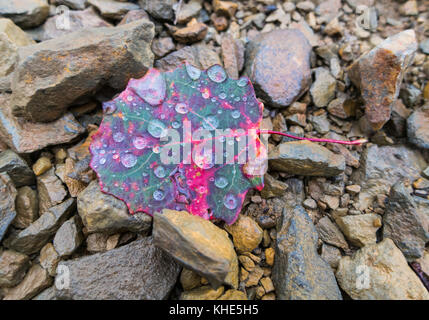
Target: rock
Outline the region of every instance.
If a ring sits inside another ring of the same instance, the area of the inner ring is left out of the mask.
[[[128,11],[121,21],[120,21],[118,25],[121,25],[133,22],[138,20],[145,19],[150,21],[150,18],[146,11],[140,9],[138,10],[134,10]]]
[[[195,272],[189,269],[185,268],[183,268],[180,277],[180,282],[184,291],[188,291],[200,286],[201,282],[201,276],[199,275]]]
[[[215,13],[213,13],[210,17],[211,20],[215,29],[219,32],[224,31],[228,28],[229,23],[228,19],[224,16],[219,16]]]
[[[83,235],[80,228],[81,228],[79,218],[75,216],[63,223],[61,227],[58,230],[55,236],[53,241],[54,247],[56,251],[60,257],[65,257],[69,256],[79,247],[83,240]]]
[[[342,173],[345,169],[345,160],[342,155],[334,154],[326,148],[315,143],[307,141],[293,141],[280,144],[276,148],[269,152],[269,162],[270,168],[280,171],[298,175],[313,176],[334,176]]]
[[[330,125],[327,114],[324,110],[319,110],[323,112],[317,112],[310,116],[309,120],[315,130],[322,135],[328,133],[330,130]]]
[[[350,185],[345,187],[346,191],[346,192],[351,193],[349,194],[355,195],[359,194],[361,190],[361,186],[357,185]]]
[[[362,247],[366,245],[376,243],[377,238],[376,233],[381,225],[381,217],[377,214],[371,213],[366,214],[356,215],[351,215],[337,218],[336,221],[338,225],[344,234],[351,243],[359,247]]]
[[[358,196],[356,205],[358,210],[364,210],[370,206],[378,194],[387,194],[391,186],[400,180],[406,179],[415,180],[420,176],[420,172],[427,166],[423,157],[417,150],[413,150],[405,146],[384,146],[380,147],[376,145],[370,145],[363,152],[361,158],[361,164],[358,170],[353,173],[350,180],[355,184],[360,185],[362,189]]]
[[[71,9],[76,10],[83,10],[86,8],[87,0],[55,0],[56,4],[62,5],[66,5],[67,6]]]
[[[314,104],[319,108],[327,106],[332,99],[335,98],[336,81],[334,77],[332,77],[330,73],[327,69],[323,68],[317,68],[315,71],[315,81],[310,88],[310,92],[313,99]]]
[[[222,56],[226,72],[228,73],[229,77],[234,79],[238,79],[241,71],[244,65],[244,55],[245,49],[243,44],[241,40],[232,38],[232,35],[225,35],[222,39],[221,47],[222,51]]]
[[[30,260],[28,256],[21,253],[10,250],[4,250],[0,255],[0,287],[13,287],[19,284],[24,277],[27,270],[30,265]]]
[[[186,291],[181,294],[180,299],[181,300],[215,300],[219,298],[224,292],[224,287],[222,286],[216,289],[214,289],[209,286],[202,286],[204,287],[197,288],[190,291]]]
[[[109,237],[109,235],[108,234],[100,233],[92,233],[87,236],[86,241],[87,247],[86,249],[90,252],[94,253],[98,252],[102,252],[106,251],[107,245],[107,241]]]
[[[173,41],[170,37],[164,37],[162,38],[154,39],[152,43],[152,50],[156,57],[161,58],[168,54],[169,53],[175,50],[175,45]]]
[[[155,300],[166,299],[173,287],[180,273],[180,266],[170,257],[161,250],[154,246],[152,237],[147,237],[121,247],[105,252],[66,261],[60,263],[57,270],[67,267],[70,275],[70,284],[68,289],[56,289],[56,297],[62,299],[85,300]],[[58,274],[56,281],[60,280],[61,274]]]
[[[400,97],[407,107],[412,107],[419,103],[421,98],[422,92],[420,89],[410,84],[406,84],[405,86],[400,89],[399,97]]]
[[[50,159],[47,157],[40,157],[33,165],[33,172],[34,172],[36,176],[40,176],[51,168],[52,168],[52,164]]]
[[[429,148],[429,130],[428,126],[429,116],[429,104],[426,105],[414,111],[411,115],[407,120],[407,136],[409,141],[418,147],[428,150]]]
[[[58,300],[55,296],[55,290],[54,286],[52,286],[44,290],[39,294],[35,296],[32,300],[41,300],[45,301],[50,300]]]
[[[156,213],[154,217],[153,235],[155,245],[161,248],[170,254],[178,261],[186,267],[196,272],[207,279],[216,287],[224,283],[230,285],[235,288],[238,286],[238,264],[237,257],[232,244],[226,232],[216,226],[211,222],[197,216],[192,215],[184,211],[176,211],[164,209],[162,213]]]
[[[341,0],[326,0],[328,1],[316,2],[320,4],[315,8],[315,13],[319,15],[322,21],[330,22],[338,13],[341,9],[342,3],[341,5]]]
[[[324,242],[345,250],[349,247],[343,235],[337,226],[326,216],[319,220],[316,226],[320,239],[324,241]]]
[[[340,260],[342,256],[340,250],[336,247],[325,244],[323,244],[322,247],[321,251],[321,255],[322,259],[328,263],[331,267],[333,270],[337,269]]]
[[[264,176],[264,187],[262,191],[261,189],[261,196],[264,198],[270,198],[274,197],[281,196],[284,194],[288,187],[285,183],[276,179],[267,173]]]
[[[233,289],[229,289],[231,290],[227,290],[222,296],[217,299],[219,300],[248,300],[246,295],[244,292]]]
[[[41,213],[56,205],[61,203],[65,198],[67,196],[67,192],[64,187],[61,181],[55,174],[54,168],[51,169],[38,177],[37,178],[37,185],[39,196],[39,209]]]
[[[357,251],[353,257],[346,256],[341,259],[337,271],[336,276],[341,287],[352,299],[359,300],[429,300],[429,294],[414,272],[410,268],[407,263],[400,250],[396,247],[391,239],[387,238],[380,243],[368,245]]]
[[[200,41],[205,38],[208,29],[206,25],[202,22],[198,22],[194,17],[190,22],[187,23],[186,27],[176,30],[172,35],[175,40],[180,43],[189,44]]]
[[[8,174],[17,188],[26,185],[31,185],[35,183],[35,177],[33,172],[25,161],[18,155],[11,150],[7,150],[0,153],[0,172],[4,172]]]
[[[88,8],[88,9],[80,11],[69,11],[68,16],[68,23],[67,28],[58,28],[57,26],[59,17],[58,15],[48,18],[44,25],[41,28],[42,35],[40,40],[43,41],[61,37],[73,32],[88,28],[107,27],[113,26],[98,16],[93,7]]]
[[[331,114],[341,119],[346,119],[350,117],[355,115],[356,111],[356,103],[352,100],[346,98],[348,97],[344,95],[340,95],[340,96],[330,102],[327,108],[327,111]]]
[[[429,55],[429,39],[425,39],[427,40],[422,41],[419,46],[420,50],[427,55]]]
[[[55,276],[56,272],[57,266],[60,260],[60,256],[59,255],[52,244],[53,243],[48,243],[41,249],[40,254],[39,262],[42,267],[47,270],[50,276]]]
[[[182,3],[180,9],[176,14],[176,19],[178,24],[184,24],[188,22],[193,18],[196,18],[200,12],[202,8],[201,1],[199,0],[192,0],[187,3]]]
[[[239,215],[239,216],[235,223],[231,225],[226,225],[225,228],[232,236],[233,238],[234,245],[238,252],[250,252],[254,250],[259,245],[262,240],[263,232],[257,223],[251,218],[247,216]]]
[[[288,106],[300,97],[303,93],[307,91],[311,83],[310,60],[311,47],[304,35],[299,30],[291,29],[289,30],[277,30],[266,33],[262,33],[258,38],[249,42],[246,49],[246,63],[245,72],[251,80],[259,96],[265,100],[271,107],[283,107]]]
[[[229,17],[234,17],[235,14],[238,8],[238,4],[232,1],[228,1],[214,0],[212,4],[213,4],[213,9],[215,13]]]
[[[13,226],[17,228],[22,229],[26,228],[32,223],[39,217],[39,207],[38,196],[36,191],[27,186],[18,189],[16,200],[16,212],[17,214],[13,222]]]
[[[191,46],[186,46],[179,50],[175,51],[161,59],[157,60],[155,63],[156,68],[162,71],[168,71],[176,68],[185,61],[186,61],[198,68],[202,69],[206,69],[215,64],[223,65],[218,55],[211,47],[204,44],[196,44]]]
[[[348,74],[353,83],[360,89],[362,97],[365,102],[365,114],[366,118],[373,130],[379,130],[390,119],[392,108],[398,96],[400,87],[406,68],[412,63],[417,47],[417,43],[414,31],[410,29],[397,34],[385,40],[380,44],[369,52],[362,56],[349,67]]]
[[[0,18],[0,52],[2,53],[0,59],[0,77],[5,77],[12,73],[17,63],[18,56],[17,51],[18,47],[29,45],[35,43],[28,37],[24,31],[14,24],[12,20]]]
[[[83,223],[86,228],[88,233],[104,232],[110,235],[118,232],[127,231],[142,233],[147,232],[151,226],[152,219],[149,215],[142,213],[137,213],[131,216],[128,212],[128,209],[124,202],[110,195],[101,192],[99,185],[97,181],[92,181],[85,190],[80,193],[77,199],[77,203],[78,211]]]
[[[148,12],[151,16],[156,19],[167,20],[173,21],[175,15],[173,9],[177,1],[175,0],[139,0],[138,2],[141,8]]]
[[[9,237],[4,240],[4,245],[7,247],[26,254],[31,254],[39,251],[55,233],[62,223],[75,211],[76,207],[74,199],[71,198],[60,204],[51,208],[40,216],[37,220],[24,230],[12,233]]]
[[[246,282],[246,287],[252,287],[257,285],[264,274],[264,272],[262,268],[259,266],[257,264],[252,272],[251,271]]]
[[[0,243],[4,236],[9,226],[12,222],[16,216],[15,205],[15,201],[17,193],[12,181],[8,175],[4,173],[0,173]]]
[[[242,255],[238,257],[240,263],[247,271],[252,272],[255,268],[255,264],[253,260],[249,257],[244,255]]]
[[[397,182],[391,189],[383,218],[384,225],[383,230],[383,237],[392,239],[396,245],[410,262],[422,257],[425,248],[425,244],[429,241],[429,200],[426,200],[426,206],[421,208],[414,200],[405,186],[403,182]]]
[[[269,266],[273,266],[274,264],[275,250],[272,248],[267,248],[265,251],[266,262]]]
[[[67,158],[65,162],[64,173],[64,178],[63,180],[67,186],[69,192],[72,197],[76,197],[86,188],[88,184],[84,182],[79,179],[75,179],[70,176],[79,175],[75,172],[79,171],[76,165],[74,160],[70,158]]]
[[[57,120],[49,123],[36,123],[28,122],[23,119],[17,118],[11,114],[11,110],[9,106],[0,107],[0,139],[7,143],[9,147],[18,153],[31,153],[52,145],[57,145],[70,142],[85,131],[83,127],[76,121],[72,114],[68,113]],[[9,102],[5,96],[0,94],[0,105]],[[34,176],[30,179],[34,180]]]
[[[313,210],[317,209],[317,204],[315,200],[311,198],[309,198],[305,200],[302,204],[304,207],[304,208],[308,209]]]
[[[267,277],[265,277],[261,279],[260,282],[264,288],[266,294],[267,293],[274,291],[275,289],[271,279]]]
[[[52,278],[48,274],[48,272],[39,265],[35,263],[30,269],[20,284],[13,288],[9,290],[3,300],[27,300],[32,298],[45,289],[49,287],[52,283]]]
[[[302,206],[296,206],[293,210],[285,209],[282,215],[282,221],[277,233],[276,248],[276,257],[274,262],[273,275],[272,277],[276,291],[277,298],[283,300],[342,300],[341,294],[336,282],[335,277],[330,267],[317,253],[317,246],[318,238],[316,230],[310,218]]]
[[[123,90],[130,78],[141,78],[153,64],[153,55],[150,49],[150,44],[154,35],[154,28],[152,23],[145,20],[141,20],[113,28],[91,28],[75,32],[62,37],[43,42],[33,46],[19,48],[19,56],[20,62],[16,69],[12,83],[12,106],[14,115],[24,117],[34,122],[45,122],[52,121],[61,117],[70,105],[84,98],[95,90],[106,85],[117,90]],[[50,76],[42,76],[39,71],[42,64],[44,68],[56,71]],[[112,54],[105,55],[106,51]]]
[[[112,0],[87,0],[87,3],[95,7],[100,12],[101,16],[107,19],[120,20],[124,17],[126,13],[132,10],[137,10],[141,8],[138,5],[130,2],[120,2]]]
[[[402,15],[407,16],[414,16],[418,15],[419,11],[417,5],[417,1],[412,0],[405,2],[399,9],[399,11]]]
[[[46,0],[0,0],[0,16],[2,17],[11,19],[14,23],[23,28],[29,28],[36,27],[40,25],[45,21],[49,14],[49,6]]]

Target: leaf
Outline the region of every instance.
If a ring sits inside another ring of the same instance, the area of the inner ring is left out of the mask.
[[[256,134],[249,135],[250,130],[258,130],[262,119],[263,105],[256,99],[254,90],[248,78],[229,79],[221,66],[215,65],[204,72],[186,63],[174,70],[162,73],[153,68],[141,79],[131,79],[126,89],[112,101],[103,104],[104,116],[98,131],[94,134],[90,149],[92,155],[91,166],[98,176],[102,191],[123,200],[127,205],[131,214],[140,211],[150,214],[163,209],[184,210],[207,219],[221,219],[230,224],[235,221],[240,211],[247,191],[253,187],[263,189],[263,178],[262,173],[251,172],[252,162],[237,160],[252,149],[260,157],[264,149]],[[242,139],[247,140],[248,150],[239,143]],[[165,162],[166,156],[177,160],[172,163]],[[195,138],[200,131],[205,134],[210,133],[210,139],[207,135]],[[172,131],[177,133],[179,141],[173,140]],[[211,153],[212,162],[206,152]],[[218,152],[221,145],[224,152]],[[221,160],[215,163],[216,156]],[[194,152],[193,158],[190,152]]]

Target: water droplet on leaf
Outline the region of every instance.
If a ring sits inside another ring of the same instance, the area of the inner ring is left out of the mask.
[[[220,83],[226,80],[227,76],[225,71],[222,67],[218,65],[214,65],[207,70],[207,74],[209,78],[213,81],[217,83]]]
[[[138,136],[133,138],[133,144],[135,148],[140,150],[145,148],[149,146],[148,145],[147,142],[145,138],[140,136]]]
[[[113,140],[118,143],[122,142],[125,139],[125,135],[121,132],[117,132],[113,134]]]
[[[190,64],[186,64],[186,70],[189,76],[192,80],[198,80],[201,74],[201,70],[200,70],[192,65]]]
[[[189,110],[188,111],[188,106],[186,104],[182,103],[177,103],[179,104],[176,104],[175,108],[176,112],[178,112],[180,114],[186,114]]]
[[[221,189],[225,188],[228,184],[228,180],[224,177],[222,176],[218,176],[217,178],[216,176],[215,183],[214,181],[215,186]]]
[[[124,167],[129,168],[130,168],[134,167],[137,162],[137,157],[129,152],[121,157],[121,162]]]
[[[159,166],[155,168],[154,171],[155,176],[157,176],[159,178],[164,178],[166,176],[166,172],[163,166]]]
[[[227,209],[234,210],[237,206],[237,199],[234,195],[230,194],[227,194],[224,199],[224,204]]]
[[[242,77],[237,81],[237,85],[240,87],[245,87],[247,85],[248,81],[249,80],[245,77]]]
[[[165,194],[162,190],[158,189],[153,192],[153,197],[156,201],[160,201],[164,199],[165,198]]]
[[[153,119],[149,122],[148,127],[148,131],[153,137],[158,138],[165,136],[167,133],[166,126],[164,123],[157,119]]]

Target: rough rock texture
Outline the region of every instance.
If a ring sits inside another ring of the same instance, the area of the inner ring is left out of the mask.
[[[327,69],[323,68],[317,68],[315,71],[315,80],[310,89],[311,96],[312,96],[314,104],[319,108],[327,106],[331,100],[335,97],[336,81],[334,77],[330,73]]]
[[[270,198],[280,196],[284,194],[288,187],[286,184],[276,179],[269,174],[267,172],[264,176],[264,187],[262,191],[261,192],[261,196],[264,198]]]
[[[177,42],[185,44],[189,44],[194,43],[200,41],[206,37],[208,26],[201,22],[198,22],[195,18],[187,23],[186,27],[178,29],[173,33],[173,37]]]
[[[124,202],[110,195],[101,192],[99,185],[97,181],[93,181],[85,190],[80,193],[77,199],[77,203],[78,211],[84,225],[89,233],[101,232],[111,234],[123,231],[141,232],[145,232],[149,230],[151,226],[152,218],[146,214],[142,213],[137,213],[131,216],[128,212],[128,209]]]
[[[12,181],[8,175],[4,173],[0,173],[0,243],[4,236],[9,226],[12,222],[16,216],[15,205],[15,201],[17,193]]]
[[[58,264],[60,260],[60,256],[59,255],[56,251],[52,243],[48,243],[41,249],[40,254],[39,261],[41,266],[48,271],[49,275],[54,276],[56,275],[56,269]]]
[[[420,148],[429,150],[429,125],[428,127],[429,119],[429,104],[427,104],[421,108],[414,111],[411,115],[407,120],[407,132],[408,140],[415,145]]]
[[[282,221],[277,233],[276,248],[276,253],[273,271],[273,278],[277,296],[278,299],[289,300],[338,300],[342,299],[341,294],[336,282],[335,277],[330,267],[317,253],[317,246],[318,238],[316,230],[309,216],[303,207],[297,206],[293,210],[285,209],[282,215]]]
[[[61,5],[65,5],[72,9],[77,10],[84,10],[86,7],[87,0],[55,0],[56,3]]]
[[[153,63],[153,54],[149,47],[154,35],[153,24],[146,20],[140,20],[114,28],[92,28],[78,31],[68,35],[19,49],[19,64],[16,69],[12,82],[12,103],[14,115],[24,117],[32,121],[46,122],[60,118],[69,106],[105,85],[118,90],[123,89],[130,78],[141,78]],[[56,70],[46,75],[40,69],[47,70]]]
[[[62,299],[84,300],[88,299],[95,300],[155,300],[166,299],[175,283],[181,268],[172,258],[154,246],[152,236],[141,240],[137,240],[128,245],[103,253],[96,254],[60,263],[58,268],[64,266],[69,268],[70,276],[70,285],[68,289],[56,290],[56,296]],[[58,280],[61,275],[57,275]]]
[[[324,147],[308,141],[293,141],[280,144],[273,150],[269,152],[269,162],[270,168],[280,171],[298,175],[313,176],[334,176],[343,172],[345,168],[345,158],[341,155],[335,154]]]
[[[377,230],[381,227],[381,218],[378,214],[370,213],[365,214],[357,215],[350,215],[342,217],[338,217],[336,221],[340,228],[343,232],[347,239],[353,244],[359,247],[362,247],[366,245],[375,243],[377,239],[376,234]]]
[[[216,289],[211,288],[213,287],[208,286],[204,286],[192,290],[183,292],[180,297],[180,300],[215,300],[219,298],[224,292],[224,287],[222,286]]]
[[[234,39],[231,35],[227,35],[223,37],[221,45],[222,52],[222,56],[224,63],[225,69],[229,76],[234,79],[238,79],[241,71],[244,65],[244,55],[245,49],[242,41],[238,39]]]
[[[54,247],[56,252],[62,257],[69,256],[79,247],[83,240],[83,235],[81,231],[81,223],[79,217],[75,216],[63,223],[55,235],[53,242]]]
[[[225,228],[233,237],[233,242],[235,247],[238,252],[250,252],[254,250],[259,245],[262,240],[263,235],[263,231],[255,221],[251,218],[247,216],[240,215],[233,225],[226,225]]]
[[[30,260],[28,256],[21,253],[10,250],[4,250],[0,255],[0,287],[11,287],[15,286],[20,283],[24,276],[27,270],[30,265]]]
[[[233,286],[235,289],[238,285],[238,260],[233,245],[228,237],[227,233],[210,222],[198,216],[192,215],[184,211],[176,211],[164,209],[162,213],[156,213],[154,217],[154,222],[153,233],[155,245],[163,249],[188,268],[203,276],[212,283],[216,287],[223,283]]]
[[[429,241],[429,200],[422,200],[427,204],[424,206],[419,206],[410,194],[410,192],[405,186],[403,182],[397,182],[391,189],[383,218],[384,225],[383,230],[383,237],[391,238],[402,252],[408,261],[414,261],[422,256],[425,248],[425,244]]]
[[[379,130],[390,118],[393,105],[398,96],[401,84],[406,68],[412,64],[417,47],[415,32],[410,29],[397,34],[385,40],[369,52],[362,56],[350,66],[348,73],[350,78],[353,82],[360,90],[365,103],[365,115],[368,122],[374,130]]]
[[[361,185],[362,189],[358,196],[357,206],[359,210],[363,210],[369,207],[372,203],[376,195],[381,194],[387,194],[391,186],[400,180],[409,179],[412,181],[418,178],[426,166],[424,158],[417,150],[413,150],[405,146],[384,146],[380,147],[376,145],[371,145],[364,150],[361,157],[361,164],[359,169],[353,173],[352,178],[353,183]]]
[[[27,228],[21,231],[17,231],[13,233],[7,238],[4,241],[4,245],[7,247],[23,253],[30,254],[38,252],[55,233],[61,225],[70,215],[76,209],[75,200],[71,198],[58,205],[51,208],[41,216]]]
[[[174,16],[173,6],[177,3],[177,0],[139,0],[139,5],[152,16],[155,18],[163,20],[173,20]]]
[[[126,13],[132,10],[137,10],[141,8],[136,4],[128,2],[120,2],[112,0],[88,0],[87,3],[95,7],[100,12],[101,16],[107,19],[120,20],[124,17]]]
[[[23,229],[27,227],[36,220],[39,216],[39,204],[38,199],[37,192],[28,186],[24,186],[18,190],[16,201],[16,211],[17,215],[13,222],[14,227]]]
[[[391,239],[387,238],[377,244],[368,245],[357,251],[353,257],[346,256],[341,259],[338,268],[336,275],[338,281],[342,289],[354,299],[365,300],[429,300],[429,294],[419,279],[407,264],[406,260],[399,249],[395,245]]]
[[[16,24],[23,28],[28,28],[37,27],[45,21],[49,14],[49,6],[46,0],[0,0],[0,16],[11,19]]]
[[[33,172],[25,161],[18,155],[11,150],[6,150],[0,153],[0,172],[4,172],[8,174],[17,188],[26,185],[31,185],[35,183],[35,177]]]
[[[65,198],[67,196],[67,192],[64,187],[60,179],[56,176],[54,168],[51,169],[38,177],[37,178],[37,185],[39,196],[39,207],[40,213],[47,211],[51,207],[61,203]]]
[[[316,226],[319,236],[324,242],[335,246],[339,248],[346,249],[349,247],[343,235],[339,229],[329,218],[325,216],[320,220]]]
[[[277,30],[262,34],[252,41],[247,44],[246,53],[245,73],[249,76],[258,94],[273,107],[284,107],[289,105],[299,98],[309,87],[311,82],[310,63],[310,59],[311,47],[304,35],[299,30],[293,29],[286,30]]]

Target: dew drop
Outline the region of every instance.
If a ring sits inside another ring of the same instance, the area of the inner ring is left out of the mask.
[[[153,197],[156,201],[160,201],[164,199],[165,198],[165,194],[162,190],[158,189],[153,192]]]
[[[208,90],[204,90],[202,93],[202,97],[205,99],[208,99],[210,96],[210,92],[209,94]]]
[[[226,93],[223,92],[219,94],[219,98],[222,99],[226,99],[227,96]]]
[[[165,136],[167,133],[166,126],[164,123],[157,119],[153,119],[149,122],[148,127],[148,131],[153,137],[158,138]]]
[[[148,145],[147,142],[145,138],[140,136],[138,136],[133,138],[133,144],[136,149],[140,150],[145,148],[149,146]]]
[[[245,87],[247,85],[248,81],[249,80],[245,77],[242,77],[237,81],[237,85],[240,87]]]
[[[181,127],[181,126],[180,122],[176,121],[173,121],[172,123],[172,127],[175,129],[177,129]]]
[[[137,162],[137,157],[134,155],[130,153],[128,153],[121,157],[121,162],[123,166],[127,168],[131,168],[135,166]]]
[[[159,178],[164,178],[166,175],[166,171],[163,166],[159,166],[155,168],[154,171],[155,176],[157,176]]]
[[[188,106],[184,103],[180,103],[176,104],[175,108],[176,112],[178,112],[180,114],[184,114],[188,113],[189,109],[188,111]]]
[[[118,143],[122,142],[125,139],[125,135],[121,132],[117,132],[113,134],[113,140]]]
[[[186,70],[189,77],[193,80],[198,80],[201,74],[201,70],[200,70],[192,65],[190,64],[186,64]]]
[[[237,119],[240,117],[240,111],[238,110],[233,110],[231,114],[232,118]]]
[[[100,164],[103,165],[106,163],[106,158],[101,158],[99,161]]]
[[[228,180],[224,177],[222,176],[218,176],[217,178],[216,176],[215,183],[214,181],[215,186],[221,189],[225,188],[228,184]]]
[[[158,145],[154,145],[152,149],[153,153],[158,154],[160,153],[160,146]]]
[[[227,76],[225,70],[219,65],[215,65],[211,67],[210,67],[207,72],[208,77],[213,81],[217,83],[220,83],[226,80]]]
[[[235,196],[231,194],[227,194],[224,199],[224,204],[227,209],[234,210],[237,206],[237,200]]]
[[[131,102],[133,99],[134,98],[130,95],[127,96],[127,101]]]
[[[203,124],[203,128],[207,130],[215,130],[219,125],[219,120],[214,116],[211,115],[207,117],[204,120]]]

